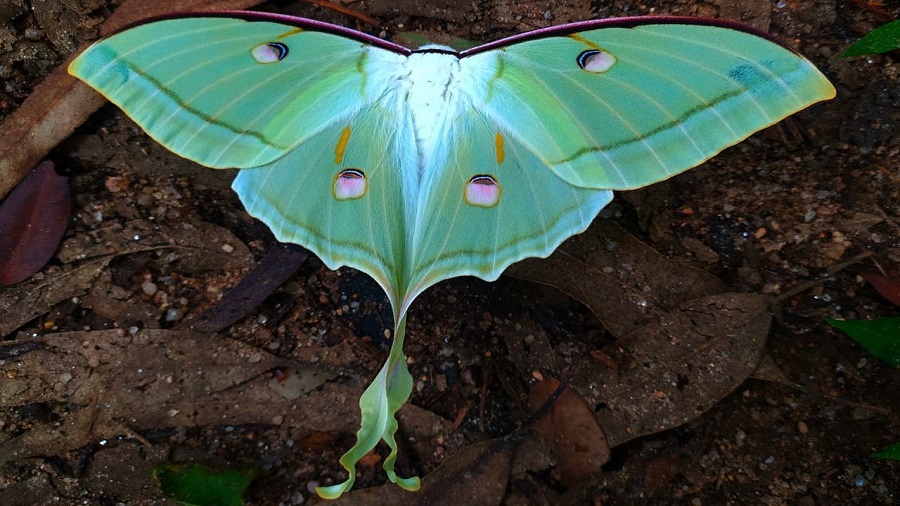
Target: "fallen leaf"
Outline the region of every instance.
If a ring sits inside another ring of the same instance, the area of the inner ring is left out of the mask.
[[[504,438],[473,443],[446,459],[437,469],[422,479],[422,487],[417,493],[409,493],[392,484],[351,491],[334,500],[317,500],[312,505],[356,506],[381,506],[387,504],[405,504],[419,506],[492,506],[501,504],[505,495],[513,451],[516,445],[515,441]]]
[[[358,422],[358,408],[352,403],[338,403],[335,399],[357,397],[362,388],[328,383],[335,375],[325,369],[281,359],[262,350],[236,340],[186,331],[144,330],[133,335],[121,330],[108,330],[54,334],[0,343],[0,355],[9,347],[20,348],[26,343],[32,343],[32,349],[0,362],[0,408],[46,402],[65,402],[76,408],[58,423],[36,423],[21,435],[0,444],[0,462],[37,455],[57,454],[85,445],[85,437],[56,435],[60,427],[84,414],[77,406],[96,406],[90,431],[91,439],[114,438],[122,433],[124,423],[134,430],[182,426],[187,427],[222,424],[272,423],[273,417],[281,415],[284,425],[323,431],[351,431]],[[297,399],[289,400],[269,386],[270,373],[277,369],[288,369],[305,379],[302,403],[320,407],[315,410],[296,410]],[[28,376],[20,376],[18,372],[28,370]]]
[[[65,266],[60,270],[44,275],[39,279],[33,278],[25,282],[0,290],[0,325],[0,338],[4,338],[39,315],[45,314],[60,302],[85,294],[95,281],[107,267],[112,257],[107,257],[80,263],[76,266]]]
[[[597,350],[591,350],[589,342],[571,343],[565,356],[551,349],[546,331],[529,321],[495,323],[494,331],[502,336],[510,352],[510,357],[522,376],[530,378],[532,371],[543,369],[559,375],[557,364],[571,363],[573,357],[586,357],[576,362],[571,387],[579,393],[593,412],[611,448],[631,439],[678,426],[697,417],[735,389],[754,371],[761,358],[771,319],[768,299],[758,294],[722,293],[686,302],[643,327]],[[590,351],[599,351],[604,360],[593,359]],[[525,350],[539,350],[531,354]]]
[[[534,424],[534,429],[551,449],[558,459],[557,467],[563,484],[570,486],[600,474],[602,465],[610,459],[609,447],[602,429],[598,425],[592,409],[588,406],[578,393],[570,388],[565,388],[556,399],[550,401],[548,414],[538,416]],[[561,383],[553,378],[548,378],[535,384],[528,396],[528,404],[532,412],[539,410],[555,392]]]
[[[280,358],[238,340],[183,330],[142,330],[132,334],[119,330],[62,333],[0,342],[0,389],[0,408],[40,403],[66,404],[73,410],[60,415],[60,421],[34,422],[22,434],[0,443],[0,463],[35,456],[59,455],[90,442],[153,429],[218,425],[272,424],[277,417],[279,425],[327,433],[354,432],[359,425],[359,409],[355,402],[363,391],[365,378],[344,378],[340,383],[331,381],[337,375],[323,367]],[[433,451],[433,439],[450,434],[450,422],[415,405],[406,405],[399,413],[400,422],[414,452]],[[272,388],[272,376],[292,376],[291,384]],[[67,426],[80,427],[78,431],[60,429]],[[297,409],[313,405],[317,409]]]
[[[900,277],[895,276],[889,277],[877,272],[867,272],[862,274],[866,281],[871,285],[887,300],[896,306],[900,307]]]
[[[572,237],[546,259],[531,259],[512,265],[506,272],[512,276],[556,287],[588,306],[612,334],[621,336],[633,331],[661,316],[669,309],[685,301],[724,291],[722,282],[706,272],[677,264],[641,242],[613,223],[601,219],[595,221],[585,233]]]
[[[56,175],[53,162],[45,161],[32,171],[0,204],[0,286],[18,283],[27,279],[44,267],[56,251],[67,228],[72,206],[68,178]]]
[[[576,370],[573,382],[590,406],[595,406],[597,419],[606,434],[611,447],[637,437],[672,428],[694,419],[737,388],[755,369],[761,358],[771,321],[768,298],[757,294],[739,293],[724,293],[686,302],[657,321],[603,348],[604,352],[617,358],[620,367],[616,370],[594,367],[591,362]]]
[[[117,224],[66,239],[60,247],[57,256],[64,263],[68,263],[112,255],[118,256],[134,253],[168,249],[173,251],[172,262],[178,262],[180,270],[190,272],[212,271],[243,268],[253,263],[253,257],[248,247],[228,230],[208,222],[200,221],[168,223],[144,220],[132,220],[121,224]]]
[[[246,245],[226,229],[206,222],[180,223],[172,224],[135,220],[65,239],[59,249],[56,257],[65,264],[60,270],[47,273],[40,279],[32,279],[0,291],[0,336],[5,336],[34,318],[51,310],[54,305],[66,299],[91,293],[83,302],[114,321],[146,320],[146,311],[127,300],[117,301],[105,292],[112,284],[101,279],[110,261],[117,256],[149,251],[172,250],[166,261],[178,262],[181,272],[197,272],[205,270],[239,269],[253,263],[253,257]]]

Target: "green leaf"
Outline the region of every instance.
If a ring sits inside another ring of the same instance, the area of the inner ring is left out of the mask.
[[[842,57],[847,57],[881,53],[900,48],[900,19],[881,26],[866,35],[840,55]]]
[[[874,320],[843,320],[827,319],[828,323],[844,332],[868,350],[871,354],[895,367],[900,367],[900,317],[891,317]]]
[[[242,506],[244,503],[242,495],[258,473],[252,469],[235,470],[231,469],[215,470],[200,464],[187,464],[183,465],[163,464],[154,468],[153,473],[154,478],[158,481],[162,492],[165,496],[189,506]]]
[[[890,460],[896,460],[900,461],[900,443],[895,443],[895,444],[886,449],[879,452],[874,455],[875,458]]]

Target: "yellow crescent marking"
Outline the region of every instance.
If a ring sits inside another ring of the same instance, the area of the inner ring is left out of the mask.
[[[276,39],[283,39],[294,35],[303,31],[303,29],[298,27],[296,27],[283,33],[277,36]]]
[[[335,164],[341,164],[345,151],[348,142],[351,134],[351,130],[350,126],[346,126],[341,133],[339,140],[335,147]]]
[[[601,49],[597,44],[584,38],[578,33],[574,33],[569,35],[569,37],[586,45],[592,49],[599,50]]]
[[[498,131],[495,138],[495,143],[496,157],[498,165],[502,164],[505,158],[504,147],[504,142],[502,134]]]

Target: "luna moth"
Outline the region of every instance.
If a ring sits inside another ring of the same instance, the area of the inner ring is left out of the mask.
[[[420,488],[419,477],[402,478],[395,473],[397,412],[411,394],[412,382],[403,351],[407,310],[419,294],[441,280],[468,275],[494,281],[509,264],[527,257],[546,257],[566,238],[584,231],[617,190],[639,188],[694,167],[729,146],[803,108],[834,96],[835,89],[809,61],[749,28],[733,23],[673,17],[626,18],[583,22],[534,31],[459,52],[435,44],[412,50],[359,32],[316,21],[264,13],[226,12],[173,17],[135,26],[95,43],[72,62],[68,70],[119,106],[151,136],[173,152],[211,168],[242,168],[232,185],[250,214],[267,223],[279,241],[303,244],[332,269],[347,265],[372,276],[386,292],[393,310],[395,332],[387,361],[359,400],[362,417],[356,444],[339,460],[349,475],[345,482],[316,490],[322,497],[335,498],[354,485],[356,463],[383,439],[391,450],[383,465],[389,479],[409,491]]]

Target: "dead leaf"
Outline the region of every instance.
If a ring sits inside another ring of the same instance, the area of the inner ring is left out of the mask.
[[[0,315],[0,336],[5,336],[39,315],[46,313],[59,302],[91,291],[91,295],[84,302],[114,321],[127,321],[131,313],[136,320],[151,321],[158,318],[148,314],[146,305],[142,308],[129,299],[118,301],[104,290],[112,286],[110,282],[96,283],[113,257],[132,253],[170,249],[172,253],[161,260],[177,262],[181,272],[196,272],[219,269],[239,269],[252,264],[253,257],[246,245],[226,229],[206,222],[180,223],[172,224],[136,220],[122,224],[65,239],[56,256],[64,263],[78,266],[63,266],[61,270],[44,273],[40,277],[14,286],[0,289]]]
[[[591,407],[595,406],[597,418],[612,447],[634,438],[674,427],[696,418],[740,385],[755,369],[761,357],[771,320],[768,299],[758,294],[723,293],[687,302],[655,322],[602,349],[621,364],[617,371],[595,366],[590,362],[576,370],[573,383]]]
[[[612,222],[600,219],[595,221],[585,233],[570,238],[547,259],[530,259],[511,266],[506,272],[512,276],[553,286],[587,305],[613,335],[621,336],[633,331],[663,315],[668,309],[688,300],[723,291],[724,286],[721,281],[706,272],[680,265],[667,259],[656,251],[639,241]]]
[[[387,504],[406,504],[422,506],[490,506],[502,504],[509,476],[510,462],[517,442],[505,438],[479,442],[465,447],[447,459],[435,471],[422,478],[422,488],[414,494],[405,491],[393,484],[351,491],[334,500],[324,501],[320,499],[310,504],[316,505],[353,506],[381,506]]]
[[[767,381],[795,388],[799,388],[797,384],[789,379],[783,371],[778,366],[770,354],[764,353],[752,374],[751,377],[758,380]]]
[[[253,257],[246,245],[225,228],[204,221],[178,222],[172,223],[143,220],[134,220],[121,224],[115,224],[67,239],[61,245],[57,256],[64,264],[86,259],[166,249],[173,250],[173,256],[168,260],[177,261],[181,270],[191,272],[242,268],[253,263]]]
[[[55,334],[0,343],[0,356],[7,347],[21,348],[25,342],[42,345],[0,362],[0,408],[45,402],[65,402],[75,406],[95,406],[91,408],[75,409],[63,417],[60,423],[35,424],[30,430],[0,445],[0,463],[36,455],[58,454],[84,445],[88,440],[113,438],[122,434],[126,427],[136,431],[177,426],[191,427],[218,424],[271,424],[277,416],[284,425],[323,431],[351,431],[358,422],[358,407],[351,400],[357,398],[362,389],[327,382],[334,374],[324,369],[285,360],[239,341],[185,331],[147,330],[132,334],[119,330]],[[271,374],[275,369],[288,369],[303,378],[301,399],[289,399],[269,386]],[[80,431],[61,433],[61,426],[85,427],[80,421],[91,412],[90,435],[86,436]],[[320,409],[296,409],[297,402]]]
[[[610,453],[603,430],[598,426],[593,411],[577,393],[570,388],[565,388],[555,400],[551,401],[548,413],[538,417],[534,424],[534,429],[558,458],[557,468],[562,482],[567,486],[572,486],[580,482],[600,474],[602,465],[610,459]],[[541,408],[559,387],[560,382],[553,377],[535,384],[528,396],[528,405],[533,412]]]
[[[70,57],[33,90],[29,98],[0,125],[3,134],[0,138],[0,198],[4,197],[23,179],[30,169],[38,164],[53,147],[72,134],[75,129],[105,103],[105,98],[67,73]],[[101,34],[106,35],[136,21],[173,12],[238,9],[249,7],[258,4],[259,0],[181,0],[148,2],[144,0],[128,0],[101,27]]]
[[[540,353],[532,355],[523,351],[527,349],[545,350],[550,347],[546,332],[531,321],[517,321],[515,327],[510,323],[495,324],[494,330],[503,337],[514,363],[522,376],[527,377],[542,364],[549,362],[564,364],[573,357],[586,357],[577,361],[571,384],[592,410],[611,448],[633,438],[678,426],[697,417],[735,389],[754,371],[760,359],[771,319],[768,298],[755,294],[724,293],[687,302],[644,327],[598,350],[604,360],[593,359],[589,343],[570,343],[567,355]],[[515,341],[529,339],[528,345]],[[555,367],[548,370],[559,373]]]
[[[867,272],[862,274],[866,281],[871,285],[887,300],[896,306],[900,307],[900,276],[889,277],[877,272]]]
[[[0,288],[0,312],[3,316],[0,320],[0,337],[5,337],[36,317],[49,312],[57,303],[85,294],[100,274],[108,267],[111,256],[81,263],[75,267],[65,266],[59,270],[33,277],[29,280],[11,287]]]
[[[0,408],[47,402],[71,405],[74,411],[61,415],[60,422],[34,423],[26,433],[0,444],[0,463],[37,455],[57,455],[84,445],[86,440],[81,431],[78,437],[63,437],[59,427],[67,424],[81,428],[87,406],[96,406],[88,440],[111,439],[120,435],[152,429],[217,425],[276,424],[321,432],[355,432],[359,423],[358,399],[366,381],[359,377],[339,384],[331,381],[337,375],[322,367],[282,359],[240,341],[188,331],[144,330],[132,334],[119,330],[54,334],[0,343],[0,404]],[[416,453],[434,450],[434,440],[450,433],[450,422],[417,406],[405,405],[399,413],[400,422]],[[272,384],[276,378],[291,378],[288,384]]]
[[[56,175],[53,162],[44,161],[0,203],[0,285],[18,283],[27,279],[44,267],[56,251],[67,228],[72,206],[68,178]]]

